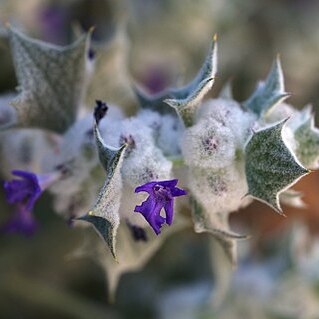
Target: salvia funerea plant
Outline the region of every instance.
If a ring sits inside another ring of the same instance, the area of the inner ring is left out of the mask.
[[[217,70],[217,40],[214,36],[203,66],[189,83],[176,87],[170,87],[151,96],[139,85],[131,83],[140,109],[133,116],[125,117],[120,106],[112,105],[96,96],[89,103],[90,108],[84,106],[90,93],[88,89],[90,82],[101,87],[107,87],[112,78],[94,78],[98,51],[91,42],[91,31],[67,47],[60,47],[30,38],[9,25],[4,35],[9,40],[19,86],[14,94],[2,96],[0,101],[1,157],[1,169],[7,176],[4,186],[7,202],[12,205],[12,217],[1,226],[2,233],[17,232],[30,236],[38,225],[31,211],[44,190],[53,194],[55,211],[73,226],[85,228],[86,240],[75,254],[93,257],[106,271],[111,292],[115,291],[121,273],[142,267],[168,236],[192,224],[196,233],[207,232],[220,244],[231,264],[236,265],[236,242],[247,237],[230,229],[228,220],[229,214],[249,204],[253,198],[262,201],[283,216],[281,202],[295,204],[301,195],[290,188],[296,181],[318,167],[319,149],[319,133],[315,126],[311,106],[298,110],[283,102],[290,96],[285,90],[280,58],[276,58],[266,79],[258,83],[257,88],[244,102],[235,101],[227,85],[216,99],[206,98],[214,83]],[[96,233],[92,237],[92,228]]]

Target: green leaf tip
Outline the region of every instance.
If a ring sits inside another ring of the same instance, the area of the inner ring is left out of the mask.
[[[194,90],[193,92],[184,99],[165,99],[164,102],[174,108],[186,127],[193,126],[194,116],[197,110],[197,108],[204,96],[210,89],[212,85],[214,78],[209,78],[202,81]]]
[[[283,215],[279,200],[279,195],[299,180],[303,176],[310,172],[300,164],[282,139],[282,130],[284,125],[288,119],[286,119],[265,129],[260,130],[254,133],[245,148],[246,161],[245,165],[246,177],[248,185],[248,193],[255,198],[267,204],[277,212]]]
[[[169,88],[153,96],[147,95],[142,89],[137,86],[134,87],[134,90],[141,107],[155,110],[161,113],[167,113],[172,112],[172,108],[176,111],[186,126],[192,125],[194,116],[201,101],[211,88],[213,84],[217,70],[217,37],[214,35],[211,47],[201,68],[193,80],[186,85],[180,88]]]
[[[90,211],[88,214],[78,218],[76,219],[79,220],[84,221],[89,223],[93,225],[93,226],[97,232],[107,244],[110,249],[111,253],[115,260],[118,258],[116,258],[115,247],[115,237],[113,234],[113,230],[114,228],[112,224],[106,219],[102,217],[92,215]]]
[[[272,67],[265,82],[260,82],[256,89],[250,97],[242,104],[246,109],[254,113],[259,117],[261,117],[268,112],[271,108],[280,103],[284,101],[284,100],[291,95],[285,91],[284,84],[284,80],[283,73],[280,60],[279,55],[274,62]]]
[[[95,121],[94,126],[94,132],[95,140],[97,147],[99,159],[101,164],[106,172],[107,176],[107,178],[111,178],[114,174],[116,169],[120,162],[123,156],[123,154],[127,146],[127,144],[123,144],[121,147],[117,148],[110,146],[106,145],[100,133],[98,126],[98,125]]]
[[[77,113],[82,97],[86,90],[87,62],[87,57],[89,48],[90,34],[84,35],[72,44],[64,47],[57,46],[35,39],[30,38],[14,28],[9,27],[8,32],[13,58],[15,69],[19,84],[19,95],[10,103],[17,110],[17,116],[18,126],[25,127],[34,127],[46,129],[59,133],[65,132],[76,119]]]

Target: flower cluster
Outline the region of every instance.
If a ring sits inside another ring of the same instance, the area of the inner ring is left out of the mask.
[[[149,88],[157,93],[149,96],[138,84],[134,89],[136,110],[130,109],[130,117],[123,114],[129,109],[96,99],[95,111],[88,111],[84,97],[92,104],[92,91],[97,96],[106,89],[101,76],[94,76],[104,68],[97,67],[99,50],[90,40],[91,31],[72,45],[61,48],[28,38],[12,27],[8,31],[20,88],[19,94],[10,97],[11,107],[7,96],[0,100],[0,130],[8,130],[0,135],[3,163],[1,168],[4,175],[13,169],[12,173],[18,178],[4,183],[7,202],[14,206],[15,212],[10,220],[0,228],[4,232],[33,233],[36,223],[32,213],[35,202],[47,188],[53,194],[55,211],[69,220],[93,226],[116,259],[118,250],[123,266],[118,266],[109,255],[102,261],[109,266],[107,270],[115,284],[123,270],[136,269],[144,263],[160,245],[165,237],[183,228],[190,219],[179,213],[182,207],[190,211],[196,232],[208,232],[221,243],[230,261],[236,262],[236,240],[244,237],[229,230],[228,215],[256,198],[282,213],[280,203],[289,188],[311,168],[318,168],[319,150],[319,132],[314,126],[313,114],[308,108],[298,111],[283,102],[288,96],[284,88],[283,75],[279,59],[275,61],[269,74],[246,101],[239,103],[225,89],[217,99],[204,99],[212,87],[217,70],[217,36],[214,37],[205,61],[193,80],[181,87],[168,87],[151,83]],[[86,90],[91,76],[94,89]],[[185,200],[179,199],[174,204],[174,198],[186,195]],[[42,131],[34,132],[25,128],[37,128]],[[128,92],[119,91],[121,97]],[[162,228],[165,223],[173,227]],[[49,172],[36,174],[32,171]],[[182,188],[177,187],[178,180]]]

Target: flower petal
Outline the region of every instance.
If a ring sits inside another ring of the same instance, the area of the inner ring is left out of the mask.
[[[157,182],[155,183],[164,187],[172,189],[173,188],[177,185],[178,181],[178,179],[172,179],[174,180],[162,181]]]
[[[174,204],[173,200],[168,201],[165,205],[164,208],[166,215],[166,223],[169,225],[171,225],[173,220],[173,208]]]
[[[37,175],[31,172],[19,170],[14,170],[10,172],[16,176],[23,178],[25,180],[30,181],[34,184],[38,184],[38,182]]]
[[[172,189],[171,192],[172,196],[175,197],[186,195],[187,195],[187,191],[184,190],[176,187]]]
[[[158,204],[150,195],[140,206],[136,206],[134,211],[137,212],[141,213],[153,229],[154,231],[157,235],[160,233],[160,229],[165,222],[165,218],[163,218],[160,214],[161,208],[162,210],[162,205]]]
[[[147,183],[138,187],[136,187],[135,192],[136,193],[142,192],[146,192],[150,194],[153,192],[153,187],[157,184],[159,183],[157,182],[151,182]]]

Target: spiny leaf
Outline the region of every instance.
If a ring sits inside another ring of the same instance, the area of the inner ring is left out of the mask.
[[[193,198],[191,198],[192,216],[194,224],[194,228],[196,233],[202,233],[204,232],[212,234],[214,238],[218,241],[224,250],[227,257],[233,266],[236,266],[237,260],[236,244],[236,240],[241,239],[246,239],[248,236],[238,234],[229,230],[228,219],[228,213],[212,214],[206,212],[204,208]]]
[[[183,99],[187,96],[198,87],[200,83],[201,83],[205,80],[215,77],[217,70],[217,36],[215,33],[212,40],[211,46],[204,62],[200,70],[194,79],[189,83],[182,88],[172,89],[171,90],[174,96],[178,99]]]
[[[314,118],[312,115],[310,118],[306,119],[306,121],[298,127],[294,133],[295,139],[297,143],[296,154],[298,158],[304,166],[311,168],[318,168],[319,150],[319,130],[315,126],[314,122]]]
[[[99,159],[101,164],[105,170],[107,174],[107,179],[111,179],[114,174],[122,156],[122,154],[125,149],[127,145],[123,144],[120,148],[115,148],[111,146],[106,145],[104,142],[99,130],[97,123],[95,123],[94,128],[95,141],[97,146]]]
[[[8,31],[16,73],[18,78],[20,94],[11,103],[17,112],[18,121],[18,125],[22,127],[38,127],[54,131],[58,133],[62,133],[74,122],[82,96],[85,91],[87,54],[89,43],[90,34],[82,37],[77,41],[71,45],[64,47],[60,47],[30,38],[10,27]]]
[[[206,94],[211,88],[214,80],[214,78],[209,78],[204,80],[192,91],[190,95],[183,99],[165,99],[164,102],[174,108],[184,123],[186,127],[192,126],[194,121],[194,117],[198,106],[203,98]]]
[[[246,159],[245,167],[248,186],[248,194],[264,202],[281,214],[282,212],[279,201],[279,194],[290,187],[300,178],[309,172],[304,167],[299,164],[295,157],[283,141],[282,136],[282,130],[283,126],[287,120],[285,120],[268,128],[259,131],[253,134],[245,149]]]
[[[274,62],[271,70],[265,82],[260,82],[254,92],[248,100],[243,103],[243,105],[246,109],[251,111],[257,115],[257,116],[262,117],[266,113],[273,107],[278,104],[284,101],[289,95],[289,94],[285,92],[284,85],[284,81],[282,69],[279,56]]]
[[[116,257],[115,253],[113,236],[112,235],[112,224],[106,219],[102,217],[88,214],[79,218],[78,219],[78,220],[82,220],[90,223],[94,226],[96,230],[102,237],[110,248],[112,254],[114,258]]]
[[[106,180],[100,191],[93,209],[86,215],[78,219],[91,223],[106,242],[111,251],[112,255],[116,259],[115,245],[116,243],[115,237],[120,223],[120,219],[118,211],[120,206],[122,182],[120,173],[125,147],[126,149],[126,144],[117,149],[106,145],[103,140],[100,133],[97,122],[95,120],[94,128],[95,138],[98,150],[99,158],[102,165],[106,172]]]
[[[192,125],[194,115],[196,111],[196,108],[200,103],[204,96],[211,88],[213,84],[217,69],[217,40],[215,36],[208,54],[204,63],[197,75],[192,81],[183,87],[179,88],[169,88],[160,93],[152,96],[148,95],[137,86],[134,89],[138,99],[142,108],[149,108],[157,111],[161,113],[168,113],[172,111],[167,106],[167,104],[174,108],[183,120],[186,126]]]

